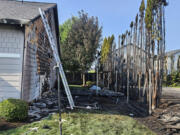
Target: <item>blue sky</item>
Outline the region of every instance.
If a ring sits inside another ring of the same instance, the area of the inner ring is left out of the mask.
[[[117,39],[118,35],[126,31],[129,27],[130,22],[133,20],[138,12],[141,1],[142,0],[29,0],[32,1],[40,1],[57,3],[58,4],[59,16],[59,20],[60,24],[61,24],[73,15],[76,16],[78,11],[82,9],[86,12],[91,16],[97,16],[99,20],[101,26],[103,26],[103,37],[108,36],[114,34],[117,42]],[[166,41],[167,45],[166,50],[170,51],[168,50],[180,49],[180,0],[169,0],[169,5],[166,9]]]

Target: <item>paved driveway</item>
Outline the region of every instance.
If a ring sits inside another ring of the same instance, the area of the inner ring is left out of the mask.
[[[173,96],[171,97],[179,98],[180,100],[180,88],[167,87],[163,87],[162,95],[165,96]]]

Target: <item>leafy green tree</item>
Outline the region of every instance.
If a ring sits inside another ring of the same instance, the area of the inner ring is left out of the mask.
[[[77,63],[76,64],[80,67],[77,68],[83,73],[83,85],[85,85],[85,73],[89,70],[92,65],[93,61],[95,60],[96,52],[100,45],[102,31],[102,27],[99,26],[98,19],[97,17],[89,17],[88,14],[83,11],[80,11],[79,14],[78,19],[73,18],[73,22],[71,30],[70,30],[66,41],[66,49],[69,50],[70,55],[69,58],[74,60],[72,61]]]
[[[172,72],[171,74],[167,75],[165,82],[167,86],[175,87],[176,86],[180,86],[180,72]]]
[[[80,67],[78,62],[76,58],[76,54],[75,53],[76,49],[75,47],[71,47],[68,43],[69,41],[66,40],[63,44],[60,44],[64,47],[61,47],[61,55],[63,66],[66,72],[69,72],[74,73],[80,70]]]
[[[76,17],[73,17],[71,18],[66,21],[61,25],[60,26],[59,28],[60,32],[60,43],[63,44],[64,44],[64,43],[66,40],[68,36],[69,32],[71,29],[73,24],[73,20],[75,19],[72,19]]]
[[[68,41],[67,42],[69,33],[71,31],[72,27],[73,23],[74,25],[74,20],[77,20],[77,17],[73,17],[71,18],[66,21],[61,25],[60,24],[59,30],[60,28],[60,43],[61,57],[63,65],[64,68],[66,72],[71,72],[73,73],[79,70],[79,66],[76,59],[75,58],[75,52],[74,54],[75,48],[72,47],[67,45]]]

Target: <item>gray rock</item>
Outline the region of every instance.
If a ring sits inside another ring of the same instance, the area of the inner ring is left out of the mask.
[[[49,113],[49,109],[45,108],[46,109],[42,109],[40,113],[41,116],[43,117],[48,115]]]
[[[41,115],[36,112],[37,113],[32,112],[31,114],[29,111],[28,116],[29,118],[34,119],[41,119]]]
[[[49,90],[51,91],[44,92],[41,97],[41,99],[39,99],[35,102],[37,103],[33,103],[30,105],[28,115],[30,123],[31,122],[35,121],[40,120],[48,116],[53,113],[57,113],[58,111],[58,104],[57,91],[55,90]],[[61,107],[65,106],[63,105],[64,103],[68,104],[68,102],[67,98],[62,97],[61,100]]]
[[[44,108],[46,108],[46,104],[41,102],[37,103],[33,103],[33,106],[35,106],[41,109]]]
[[[40,111],[40,108],[39,108],[35,106],[30,106],[29,109],[30,107],[29,111],[36,111],[34,110],[39,111]]]
[[[55,102],[50,101],[46,101],[47,108],[49,109],[53,108],[53,107],[55,104]]]
[[[49,113],[53,113],[58,112],[58,109],[51,109],[50,108]]]

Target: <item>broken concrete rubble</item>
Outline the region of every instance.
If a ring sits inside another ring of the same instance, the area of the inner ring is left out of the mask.
[[[56,91],[55,89],[52,93],[52,91],[46,92],[42,95],[42,98],[31,104],[30,104],[29,108],[29,112],[28,114],[30,123],[31,122],[36,121],[48,116],[50,114],[56,112],[58,112],[58,107],[57,96]]]
[[[36,121],[48,116],[49,114],[58,112],[58,102],[57,91],[55,90],[51,90],[43,93],[40,100],[39,98],[36,102],[30,104],[29,109],[29,121],[31,122]],[[124,94],[119,92],[116,92],[108,90],[99,90],[97,95],[96,91],[88,90],[82,91],[84,90],[72,90],[72,95],[74,96],[74,100],[76,103],[77,108],[96,110],[101,108],[100,104],[95,100],[93,100],[92,96],[110,97],[120,97],[124,96]],[[61,102],[61,106],[66,107],[69,105],[66,97],[65,96],[64,98],[62,93]]]
[[[163,111],[160,116],[159,119],[161,121],[164,123],[166,123],[166,128],[171,129],[172,129],[176,130],[180,132],[180,111],[179,113],[180,108],[180,104],[175,104],[177,105],[173,105]]]

